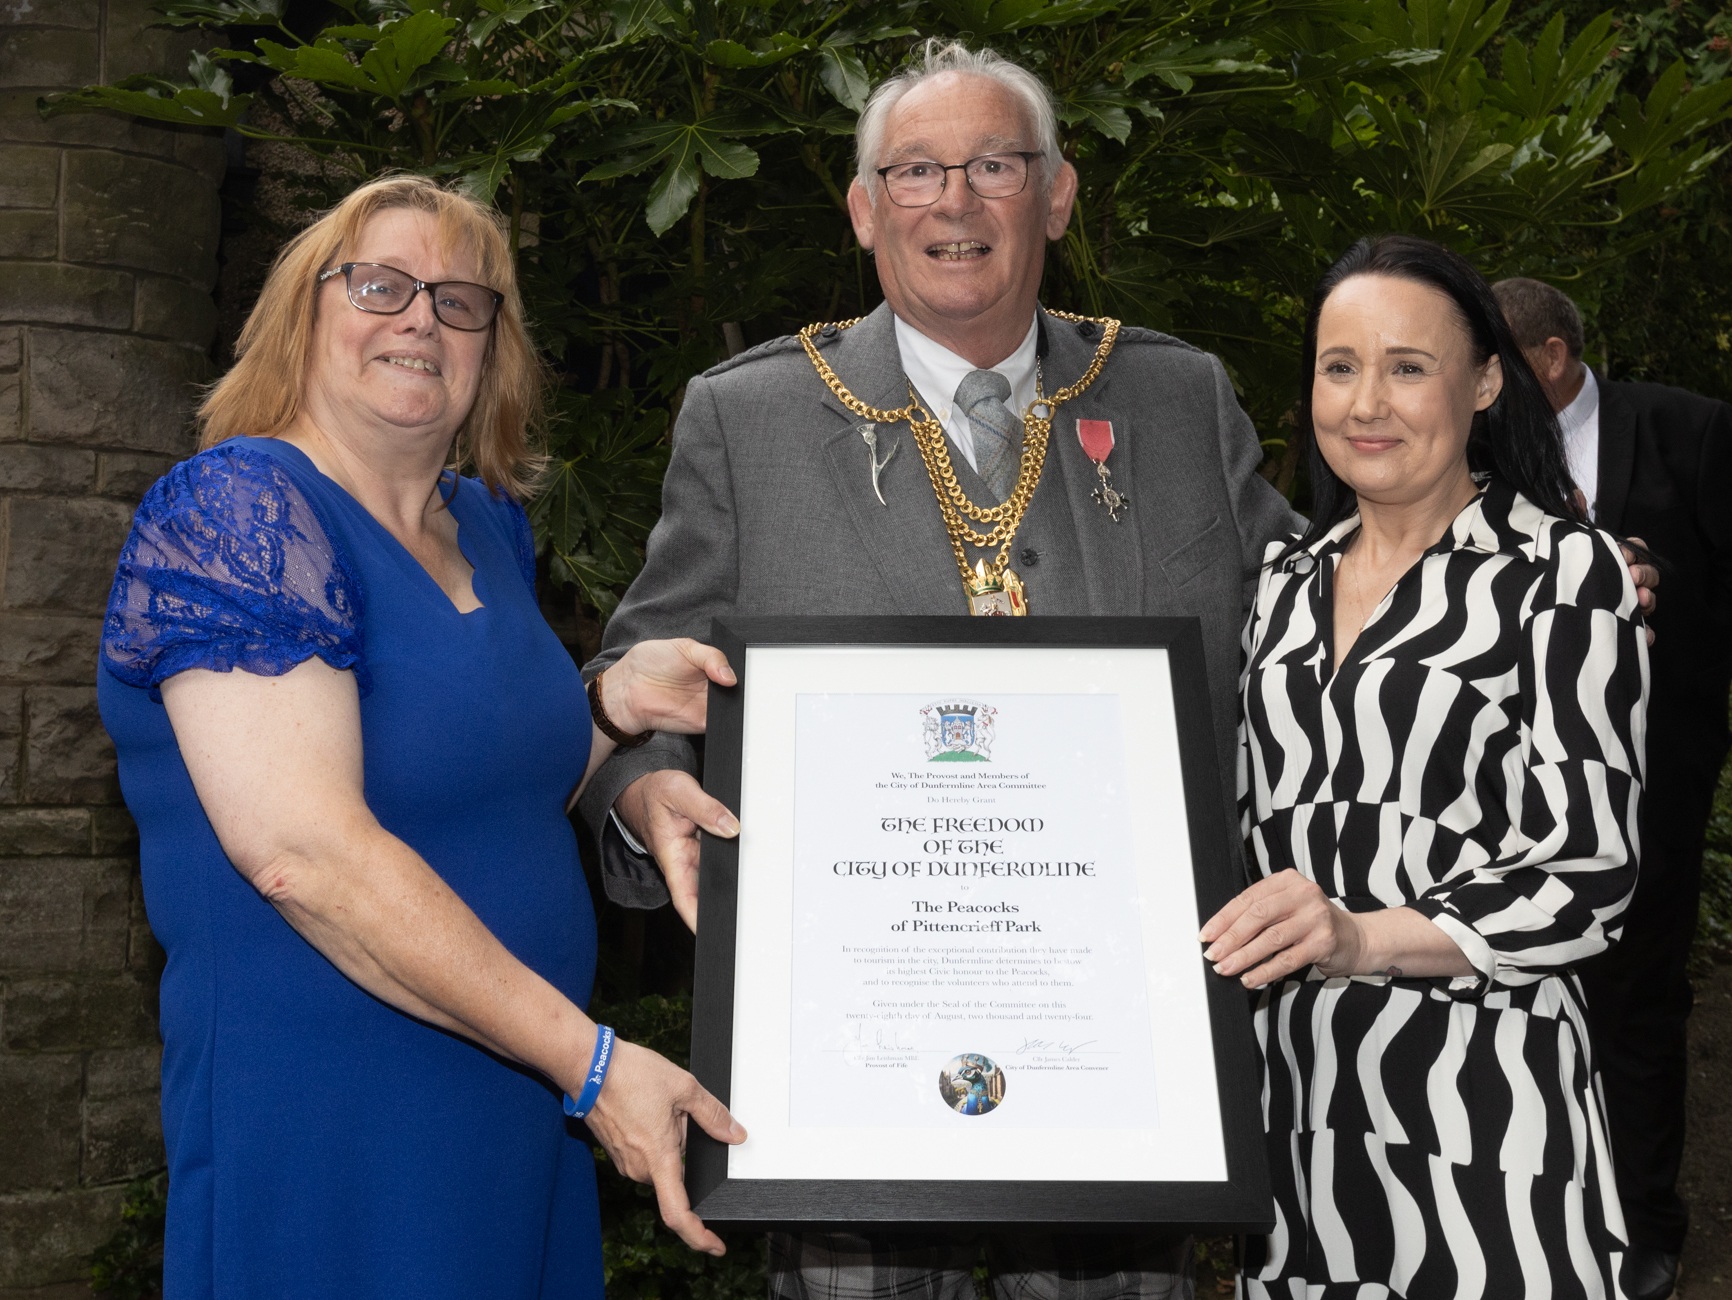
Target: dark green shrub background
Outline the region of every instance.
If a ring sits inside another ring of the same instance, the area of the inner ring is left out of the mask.
[[[1618,14],[1569,0],[1510,8],[1507,0],[952,0],[860,4],[830,0],[169,0],[167,20],[208,30],[211,48],[179,83],[145,77],[59,99],[55,112],[101,107],[239,130],[266,171],[252,194],[237,176],[228,207],[255,236],[253,263],[298,222],[364,177],[395,167],[458,176],[509,215],[535,327],[561,379],[551,443],[557,469],[534,509],[552,583],[578,591],[591,638],[638,565],[641,541],[655,516],[667,429],[688,377],[726,355],[810,321],[860,315],[878,300],[874,277],[845,220],[854,115],[868,89],[926,33],[988,43],[1042,73],[1060,96],[1064,148],[1082,177],[1075,221],[1048,261],[1047,301],[1170,331],[1221,354],[1275,457],[1269,472],[1291,491],[1295,458],[1285,455],[1302,299],[1315,276],[1357,234],[1408,229],[1452,243],[1493,276],[1526,272],[1567,284],[1593,321],[1594,352],[1614,373],[1728,391],[1727,289],[1713,262],[1726,223],[1726,14],[1696,0]],[[227,276],[230,293],[244,298],[248,275]]]

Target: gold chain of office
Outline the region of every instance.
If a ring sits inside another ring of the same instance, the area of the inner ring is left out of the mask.
[[[1048,396],[1038,393],[1023,415],[1024,437],[1017,481],[1008,497],[996,506],[982,507],[969,500],[956,477],[943,425],[924,408],[910,384],[908,406],[892,410],[871,407],[851,393],[816,347],[814,339],[821,331],[849,329],[861,319],[807,325],[798,336],[820,379],[850,412],[880,425],[908,421],[928,473],[964,584],[970,584],[976,576],[968,561],[966,546],[998,550],[989,567],[992,577],[1003,579],[1016,533],[1042,474],[1053,420],[1059,407],[1083,393],[1098,377],[1116,341],[1120,326],[1118,319],[1087,317],[1048,309],[1049,316],[1074,323],[1091,322],[1102,327],[1102,337],[1084,374],[1075,382]],[[973,527],[971,522],[990,526],[984,533]]]

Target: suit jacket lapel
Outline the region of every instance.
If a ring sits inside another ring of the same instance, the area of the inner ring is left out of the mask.
[[[898,607],[908,614],[968,613],[967,603],[929,480],[907,422],[876,426],[877,458],[883,465],[877,482],[883,503],[873,491],[870,450],[860,431],[864,421],[826,389],[823,402],[834,422],[824,435],[824,454],[842,501],[861,540],[863,552]],[[867,406],[896,410],[908,405],[908,385],[895,341],[893,315],[883,305],[822,351],[844,385]]]
[[[1154,501],[1146,485],[1139,487],[1130,471],[1134,458],[1129,443],[1135,436],[1135,412],[1112,407],[1114,365],[1111,359],[1089,389],[1059,408],[1053,423],[1044,474],[1030,509],[1031,518],[1040,512],[1042,522],[1074,532],[1088,612],[1096,614],[1133,614],[1142,610],[1142,531],[1153,517]],[[1076,382],[1088,368],[1099,340],[1098,331],[1085,339],[1075,323],[1044,316],[1048,350],[1043,363],[1045,388],[1052,392]],[[1133,500],[1116,523],[1090,496],[1099,482],[1094,463],[1085,455],[1077,436],[1077,419],[1112,419],[1116,445],[1107,462],[1115,487]]]
[[[1152,526],[1158,515],[1151,485],[1143,484],[1144,504],[1132,469],[1135,412],[1112,408],[1112,360],[1085,393],[1061,407],[1054,422],[1044,471],[1022,531],[1041,535],[1059,551],[1026,576],[1033,613],[1133,614],[1143,609],[1143,529]],[[859,430],[862,420],[826,390],[824,404],[835,423],[825,436],[825,457],[865,552],[897,606],[914,615],[952,610],[967,614],[967,604],[928,476],[907,422],[877,426],[878,458],[892,457],[880,474],[881,505],[872,489],[869,454]],[[884,305],[822,350],[842,381],[864,404],[881,409],[899,409],[908,403],[908,386],[895,340],[893,316]],[[1116,524],[1090,497],[1099,479],[1075,436],[1077,418],[1113,419],[1118,446],[1108,462],[1116,486],[1134,501]],[[1089,367],[1099,337],[1081,337],[1075,324],[1046,316],[1045,386],[1049,392],[1076,382]],[[959,454],[952,459],[959,481],[973,499],[982,499],[983,485]],[[1014,547],[1011,564],[1022,572]],[[1078,573],[1067,572],[1073,554]]]
[[[1596,525],[1616,533],[1621,532],[1633,465],[1637,414],[1624,398],[1619,386],[1596,376],[1600,394],[1598,417],[1598,476],[1594,514]]]

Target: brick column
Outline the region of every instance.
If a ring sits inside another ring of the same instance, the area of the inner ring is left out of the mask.
[[[61,1300],[88,1294],[88,1254],[116,1230],[125,1181],[161,1165],[154,985],[161,958],[143,917],[134,831],[120,801],[113,752],[97,715],[94,684],[101,620],[116,555],[141,492],[192,444],[187,422],[195,382],[207,377],[223,153],[220,138],[92,114],[41,120],[35,104],[43,93],[140,73],[183,70],[189,37],[156,27],[147,0],[0,0],[0,1296]]]

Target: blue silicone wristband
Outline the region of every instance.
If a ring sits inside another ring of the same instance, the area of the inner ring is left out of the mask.
[[[580,1119],[585,1118],[593,1108],[598,1098],[610,1065],[615,1034],[612,1028],[599,1025],[596,1045],[583,1087],[575,1100],[568,1092],[564,1097],[564,1111],[567,1116]]]

